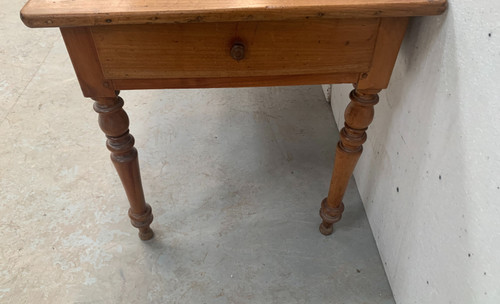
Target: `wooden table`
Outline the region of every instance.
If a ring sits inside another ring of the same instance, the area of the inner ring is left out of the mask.
[[[153,219],[151,207],[146,203],[141,182],[137,151],[134,147],[134,139],[129,132],[129,119],[123,108],[123,100],[118,95],[120,90],[145,89],[241,87],[336,83],[353,83],[355,88],[350,95],[351,101],[345,112],[345,127],[341,130],[328,197],[321,202],[320,215],[322,219],[320,230],[325,235],[333,233],[333,224],[341,219],[344,206],[342,199],[350,177],[362,152],[362,145],[366,140],[366,131],[374,116],[374,106],[378,101],[378,92],[387,87],[410,16],[438,15],[446,10],[447,0],[187,0],[30,0],[21,11],[21,19],[28,27],[59,27],[69,53],[84,96],[94,99],[94,109],[99,115],[99,125],[106,135],[112,161],[120,177],[130,203],[129,215],[133,226],[138,228],[140,239],[147,240],[154,236],[150,226]]]

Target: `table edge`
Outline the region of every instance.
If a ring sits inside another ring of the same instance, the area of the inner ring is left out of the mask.
[[[49,27],[70,27],[129,24],[193,23],[214,22],[263,21],[272,21],[302,19],[363,18],[398,17],[425,16],[442,14],[447,9],[447,0],[428,0],[425,5],[419,4],[407,4],[403,3],[384,6],[376,4],[359,7],[344,5],[315,6],[295,8],[291,7],[284,8],[276,7],[255,7],[231,9],[176,11],[166,11],[118,12],[107,13],[101,12],[63,13],[41,13],[29,6],[29,1],[20,12],[21,19],[26,26],[34,28]]]

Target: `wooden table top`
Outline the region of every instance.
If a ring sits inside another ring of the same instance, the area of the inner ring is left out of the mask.
[[[447,4],[446,0],[30,0],[21,11],[21,18],[28,27],[61,27],[121,24],[185,23],[194,22],[209,22],[273,20],[293,19],[342,18],[395,17],[434,15],[441,14],[446,8]]]

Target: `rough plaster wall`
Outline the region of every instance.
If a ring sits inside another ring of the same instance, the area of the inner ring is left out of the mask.
[[[451,0],[447,13],[439,17],[414,18],[411,22],[396,65],[389,88],[380,94],[380,102],[376,109],[375,120],[368,130],[368,140],[355,172],[355,176],[380,253],[397,303],[500,303],[500,100],[499,91],[500,63],[500,0],[470,1]],[[333,87],[332,105],[338,125],[343,126],[343,113],[352,86],[344,85]]]

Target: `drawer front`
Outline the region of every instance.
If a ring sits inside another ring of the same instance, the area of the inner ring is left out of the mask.
[[[105,79],[152,79],[175,78],[233,77],[319,74],[320,73],[359,73],[369,71],[379,22],[379,18],[355,19],[345,19],[263,22],[196,23],[188,24],[134,25],[100,26],[92,28],[92,34]]]

